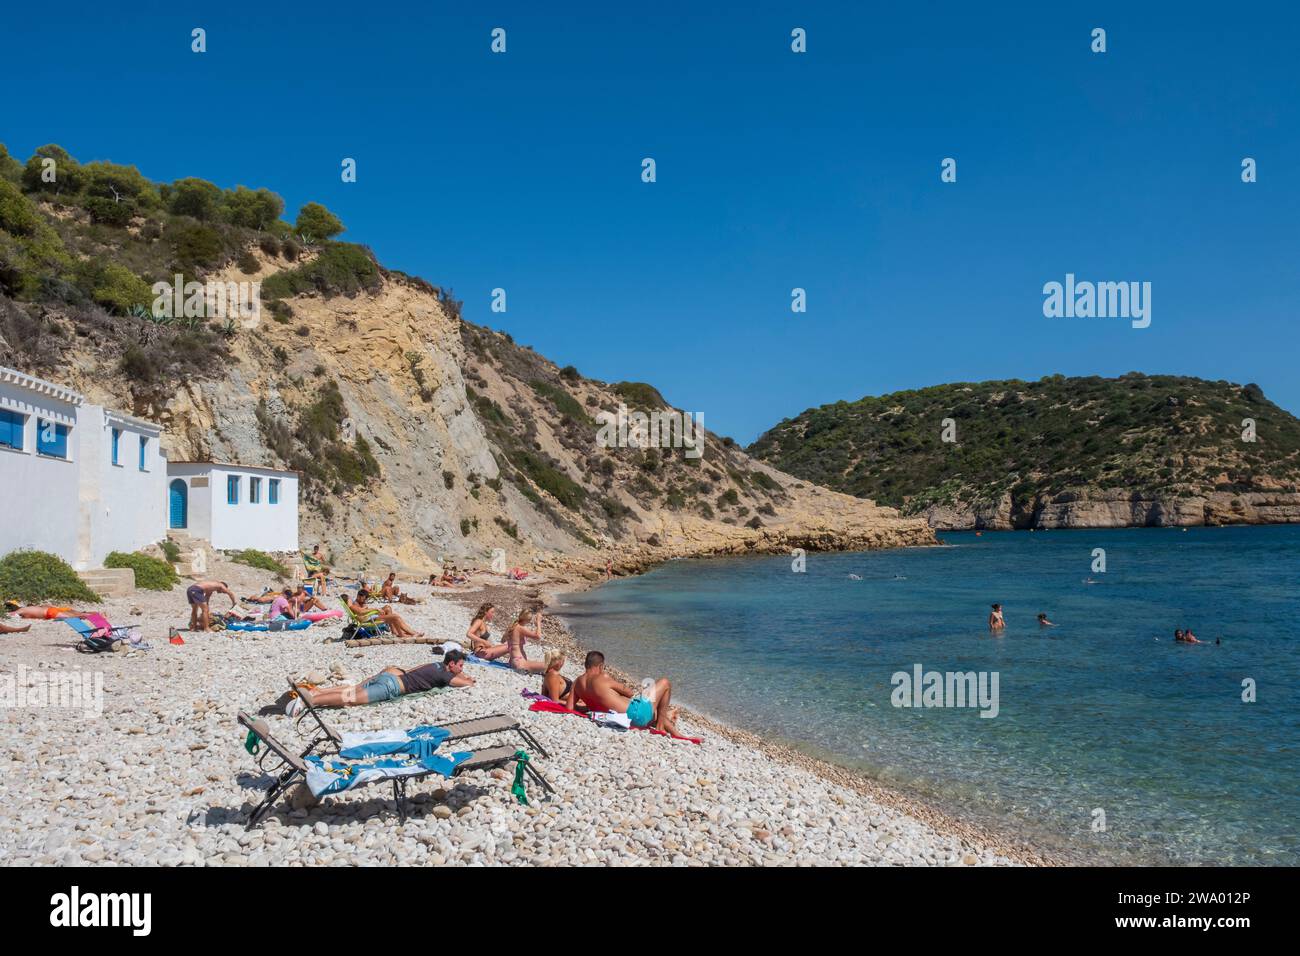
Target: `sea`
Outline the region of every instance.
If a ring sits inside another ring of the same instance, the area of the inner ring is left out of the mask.
[[[669,676],[678,702],[707,715],[860,772],[954,814],[1078,862],[1256,865],[1300,864],[1300,526],[940,533],[941,546],[861,552],[670,561],[642,575],[562,597],[559,612],[580,642],[635,678]],[[987,617],[994,602],[1002,605],[1006,629],[991,632]],[[1190,629],[1203,644],[1175,643],[1174,629]]]

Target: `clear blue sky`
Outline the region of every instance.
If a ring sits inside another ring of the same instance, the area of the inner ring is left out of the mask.
[[[501,328],[554,360],[601,379],[649,381],[712,429],[747,443],[767,427],[814,404],[957,380],[1147,371],[1256,382],[1282,406],[1300,412],[1296,341],[1300,284],[1300,73],[1294,47],[1300,16],[1291,6],[1104,3],[920,4],[691,4],[446,4],[321,3],[11,4],[0,37],[0,139],[19,158],[52,141],[81,158],[133,163],[154,180],[191,176],[276,190],[290,209],[315,199],[337,212],[349,228],[342,238],[369,244],[384,264],[454,288],[470,320]],[[1123,320],[1044,318],[1042,285],[1072,272],[1082,279],[1152,282],[1152,327],[1135,331]],[[808,313],[790,313],[790,289],[807,288]],[[490,289],[507,289],[509,312],[490,313]],[[1090,30],[1107,28],[1108,53],[1090,53]],[[190,53],[190,29],[207,29],[208,53]],[[789,51],[793,27],[808,30],[808,54]],[[958,159],[958,182],[940,183],[942,158]],[[508,53],[492,55],[489,32],[507,29]],[[340,182],[342,158],[358,160],[358,183]],[[1259,182],[1241,183],[1240,161],[1258,160]],[[658,183],[640,182],[641,159],[657,160]]]

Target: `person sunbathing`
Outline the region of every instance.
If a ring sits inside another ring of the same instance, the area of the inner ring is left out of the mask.
[[[573,683],[564,705],[575,711],[580,703],[590,711],[612,711],[626,714],[633,727],[651,727],[672,735],[678,735],[676,723],[678,710],[670,707],[672,685],[666,677],[660,678],[644,693],[615,680],[604,672],[604,655],[596,650],[587,654],[584,664],[586,670]]]
[[[370,595],[367,590],[363,589],[357,592],[356,602],[349,602],[349,606],[359,619],[369,622],[374,621],[386,624],[393,635],[400,638],[423,637],[423,632],[417,632],[409,626],[401,616],[395,613],[389,605],[385,605],[377,609],[367,605]]]
[[[57,620],[80,617],[89,612],[75,610],[71,607],[30,605],[25,606],[14,600],[7,600],[4,609],[20,618],[32,620]]]
[[[540,673],[546,671],[546,663],[528,659],[525,647],[527,640],[541,640],[541,609],[531,612],[525,608],[520,614],[515,624],[510,627],[505,636],[505,641],[508,647],[509,664],[511,668],[526,673]],[[531,616],[533,625],[531,630],[523,625]]]
[[[11,625],[6,623],[0,619],[0,634],[13,634],[27,632],[31,627],[31,623],[21,626]]]
[[[267,620],[273,620],[282,617],[292,619],[297,617],[297,607],[293,593],[287,586],[273,601],[266,615]]]
[[[466,633],[471,652],[482,660],[494,660],[508,653],[510,646],[506,643],[494,643],[491,638],[489,625],[494,616],[495,610],[494,605],[486,602],[478,609]]]
[[[564,676],[561,672],[566,660],[564,653],[556,650],[548,650],[545,654],[545,664],[546,668],[542,681],[542,693],[548,698],[557,702],[562,702],[566,700],[572,687],[572,681]]]
[[[248,596],[243,599],[243,603],[260,604],[270,604],[274,602],[279,593],[273,589],[267,588],[262,594],[254,596]]]
[[[404,695],[424,692],[435,688],[472,686],[476,681],[463,673],[465,655],[459,650],[448,650],[441,663],[431,663],[407,670],[391,666],[385,668],[377,674],[356,685],[312,690],[298,688],[297,692],[302,699],[292,698],[286,706],[286,716],[294,717],[306,710],[304,700],[314,707],[350,707],[382,702],[396,699]]]
[[[402,593],[400,588],[395,581],[395,573],[391,573],[381,586],[381,595],[382,599],[412,605],[421,603],[420,601],[408,595]]]
[[[317,596],[308,593],[303,585],[299,585],[294,592],[292,598],[298,616],[313,610],[326,611],[330,610]]]

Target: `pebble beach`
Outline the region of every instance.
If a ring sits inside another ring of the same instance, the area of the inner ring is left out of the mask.
[[[27,633],[0,636],[0,677],[30,684],[77,675],[90,687],[102,678],[102,713],[10,699],[0,715],[0,864],[253,866],[268,865],[1005,865],[1046,862],[1029,849],[977,830],[853,774],[683,711],[682,732],[704,739],[701,744],[605,728],[577,717],[530,712],[521,689],[539,690],[541,678],[485,666],[466,666],[477,685],[376,705],[323,712],[341,731],[403,728],[498,713],[519,718],[551,755],[533,759],[558,793],[549,799],[533,784],[524,806],[510,793],[513,772],[501,770],[422,780],[408,788],[412,812],[401,824],[385,784],[318,800],[302,787],[286,796],[260,827],[248,831],[244,823],[270,781],[247,750],[236,713],[264,714],[274,736],[300,752],[313,735],[310,718],[298,725],[282,711],[287,676],[329,685],[360,681],[389,665],[410,668],[434,659],[429,644],[347,647],[334,641],[341,623],[331,620],[299,632],[182,634],[184,645],[169,644],[168,629],[188,623],[183,584],[168,592],[138,591],[97,608],[115,624],[138,624],[151,649],[85,656],[72,650],[73,632],[61,622],[35,622]],[[425,636],[461,640],[478,602],[497,602],[496,634],[514,609],[537,596],[534,582],[522,587],[493,579],[452,594],[410,584],[421,604],[397,608]],[[242,596],[275,582],[251,568],[218,561],[212,572]],[[580,674],[577,649],[563,627],[549,618],[545,643],[568,651],[567,676]],[[217,595],[214,611],[230,604]]]

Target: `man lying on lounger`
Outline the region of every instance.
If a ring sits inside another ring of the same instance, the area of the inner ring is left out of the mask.
[[[314,707],[342,707],[357,706],[393,700],[407,694],[412,694],[443,687],[464,687],[474,685],[474,679],[462,673],[465,657],[463,652],[449,649],[444,656],[442,664],[432,663],[408,670],[390,666],[360,684],[309,691],[299,687],[298,693]],[[286,715],[295,717],[305,709],[302,699],[294,698],[286,705]]]
[[[87,612],[75,610],[70,607],[33,605],[25,606],[14,600],[7,600],[4,605],[4,610],[15,615],[19,618],[33,620],[58,620],[83,616]]]
[[[638,690],[615,680],[604,672],[604,655],[594,650],[586,655],[585,672],[574,681],[564,705],[575,711],[580,703],[591,711],[611,711],[627,714],[632,726],[640,728],[649,726],[669,734],[679,734],[676,725],[677,709],[670,709],[671,683],[667,678],[659,678],[648,696],[642,696]]]

